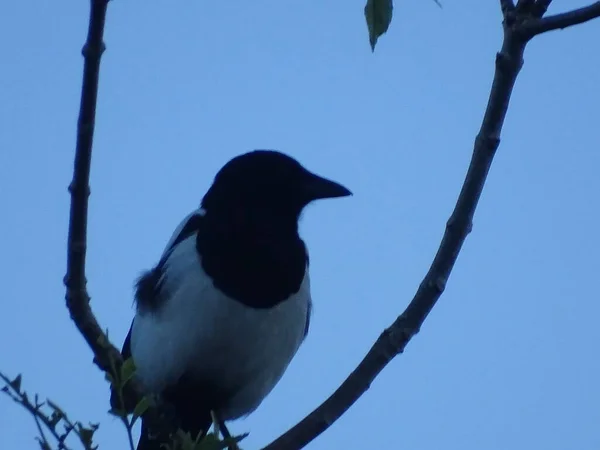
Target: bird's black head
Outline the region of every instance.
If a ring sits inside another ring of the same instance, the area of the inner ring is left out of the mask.
[[[268,150],[256,150],[233,158],[218,172],[212,185],[202,200],[202,206],[209,215],[215,213],[220,214],[239,213],[252,216],[259,215],[271,220],[293,220],[296,225],[303,208],[313,200],[348,196],[352,193],[344,186],[310,172],[294,159],[280,152]]]

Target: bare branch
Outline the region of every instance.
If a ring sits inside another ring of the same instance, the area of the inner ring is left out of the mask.
[[[472,220],[499,142],[502,128],[515,82],[523,63],[523,57],[526,41],[518,38],[511,26],[504,26],[504,39],[501,51],[497,54],[495,75],[483,121],[475,142],[473,156],[454,210],[447,224],[440,246],[431,266],[410,304],[391,326],[383,332],[358,366],[329,398],[300,422],[262,450],[294,450],[303,448],[335,422],[353,404],[365,393],[376,377],[393,358],[403,351],[410,340],[417,333],[444,290],[461,248],[472,227]],[[503,12],[514,10],[512,2],[502,1]]]
[[[591,5],[560,14],[553,15],[538,19],[524,21],[518,28],[519,32],[528,39],[540,34],[554,30],[567,28],[576,25],[581,24],[596,18],[600,17],[600,0]],[[545,12],[550,1],[542,2],[541,3],[544,8],[542,12]]]
[[[135,450],[136,448],[135,444],[134,443],[132,431],[132,424],[128,421],[126,417],[122,417],[124,418],[121,418],[122,422],[126,429],[128,439],[129,449],[131,450]]]
[[[98,86],[100,62],[104,48],[103,36],[108,0],[91,0],[90,16],[87,40],[82,51],[84,58],[84,70],[81,100],[77,131],[77,138],[73,178],[69,188],[72,197],[69,224],[68,243],[67,271],[64,281],[66,288],[66,303],[72,318],[81,333],[94,352],[96,364],[104,371],[108,371],[111,365],[111,355],[120,358],[118,350],[110,345],[106,336],[97,322],[89,306],[90,299],[86,287],[85,265],[87,238],[87,220],[89,189],[89,180]]]
[[[513,0],[500,0],[500,5],[503,16],[504,17],[506,18],[508,14],[512,13],[515,9],[515,5]]]
[[[37,439],[42,449],[51,450],[52,447],[44,432],[44,428],[48,431],[56,442],[57,446],[57,450],[70,450],[71,448],[66,444],[66,440],[73,432],[77,435],[85,450],[95,450],[91,440],[94,432],[98,426],[91,423],[90,428],[84,428],[80,421],[72,422],[64,412],[51,401],[40,402],[37,394],[34,395],[34,403],[29,400],[30,396],[21,387],[21,375],[12,380],[4,374],[0,372],[0,379],[6,384],[0,391],[4,393],[16,403],[20,405],[31,414],[34,419],[39,435]],[[43,408],[52,410],[51,415],[44,412]],[[65,428],[63,432],[58,428],[59,424]]]
[[[118,378],[123,362],[120,352],[110,342],[98,323],[90,307],[90,299],[86,286],[85,264],[87,241],[87,226],[89,187],[89,181],[98,89],[100,63],[105,47],[103,40],[104,28],[109,0],[91,0],[89,23],[87,39],[82,50],[84,61],[83,81],[78,125],[73,178],[69,188],[71,195],[71,203],[68,238],[67,272],[64,281],[66,288],[66,304],[72,319],[94,353],[94,361],[99,368],[110,375],[113,380]],[[151,428],[161,435],[168,432],[167,429],[173,429],[164,414],[160,414],[152,401],[150,406],[143,415]],[[144,396],[140,385],[135,379],[131,379],[123,389],[125,395],[137,404]]]

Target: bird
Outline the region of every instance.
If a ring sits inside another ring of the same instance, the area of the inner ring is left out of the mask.
[[[122,349],[123,359],[133,358],[135,374],[147,393],[155,394],[171,407],[181,429],[193,437],[206,435],[212,423],[211,410],[222,423],[247,416],[258,407],[279,381],[308,333],[312,308],[309,273],[309,253],[298,229],[302,212],[307,205],[317,200],[350,196],[352,192],[343,185],[309,171],[294,158],[277,150],[255,150],[234,157],[219,170],[197,209],[188,214],[175,230],[156,265],[141,275],[135,285],[135,314]],[[159,450],[162,443],[153,437],[142,418],[142,430],[137,450]],[[114,388],[111,399],[113,407],[117,401]]]

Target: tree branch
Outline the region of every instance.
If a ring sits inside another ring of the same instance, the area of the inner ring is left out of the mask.
[[[524,21],[519,27],[519,31],[528,39],[540,34],[550,31],[567,28],[576,25],[581,24],[596,18],[600,17],[600,0],[591,5],[560,14],[553,15],[538,19]],[[551,3],[548,0],[547,4]]]
[[[523,39],[510,24],[509,15],[524,14],[509,0],[501,0],[501,7],[505,18],[503,46],[496,58],[496,69],[488,102],[480,130],[475,141],[473,156],[454,210],[448,221],[440,246],[431,266],[406,310],[383,332],[357,367],[330,397],[300,422],[267,446],[262,450],[296,450],[304,447],[329,427],[366,392],[377,376],[394,357],[403,352],[407,344],[418,331],[443,292],[462,246],[472,227],[472,220],[500,139],[500,135],[515,82],[523,63],[523,55],[527,41]],[[519,2],[523,5],[528,2]]]
[[[108,0],[91,0],[90,16],[87,40],[82,51],[84,58],[84,72],[78,126],[73,178],[69,188],[71,195],[71,204],[68,239],[67,271],[64,281],[66,288],[66,303],[72,318],[80,332],[94,352],[96,364],[104,371],[109,371],[111,364],[111,355],[120,357],[118,350],[108,344],[108,340],[95,318],[89,305],[90,300],[86,286],[85,268],[89,187],[89,179],[96,108],[100,62],[104,48],[103,36]]]
[[[35,401],[31,402],[30,397],[26,391],[21,388],[22,379],[20,374],[13,380],[0,372],[0,379],[6,384],[0,390],[16,403],[21,406],[32,415],[39,433],[37,440],[43,450],[52,450],[53,447],[44,432],[44,428],[49,431],[52,437],[56,442],[57,450],[71,450],[71,447],[67,445],[66,441],[72,433],[76,435],[85,450],[94,450],[97,448],[92,441],[99,424],[90,424],[86,427],[79,421],[72,422],[65,412],[54,403],[49,400],[45,402],[40,402],[37,393],[33,397]],[[52,411],[50,413],[45,412],[44,409]]]
[[[118,379],[123,362],[121,355],[118,349],[112,345],[98,323],[90,307],[90,299],[86,286],[85,263],[87,243],[87,225],[90,171],[98,89],[100,63],[105,47],[103,40],[104,28],[109,0],[91,0],[89,23],[87,39],[82,50],[84,61],[83,81],[78,125],[73,178],[68,190],[71,194],[71,203],[68,238],[67,272],[64,279],[66,290],[66,304],[72,319],[80,332],[94,353],[94,362],[102,370],[111,375],[112,379]],[[150,399],[150,406],[143,415],[148,424],[154,431],[163,435],[173,429],[166,415],[158,412],[154,399]],[[123,387],[124,395],[136,404],[143,399],[143,391],[138,381],[134,377]]]

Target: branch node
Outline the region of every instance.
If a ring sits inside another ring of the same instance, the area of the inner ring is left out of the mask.
[[[475,143],[475,147],[483,149],[488,154],[494,155],[499,147],[501,139],[497,136],[489,135],[485,136],[480,133],[476,136]],[[470,225],[472,228],[472,223]]]
[[[515,55],[509,55],[507,51],[502,50],[496,54],[496,68],[501,71],[505,73],[512,72],[516,70],[519,71],[523,65],[523,61],[522,57],[518,57]],[[516,33],[512,29],[507,31],[509,33]]]
[[[89,59],[87,58],[100,59],[102,55],[106,49],[105,43],[101,40],[96,46],[95,43],[86,42],[82,48],[81,52],[84,58]]]
[[[402,317],[391,326],[385,329],[382,335],[383,346],[385,349],[383,353],[386,359],[390,360],[399,354],[403,353],[407,343],[419,332],[419,327],[414,327],[406,325],[408,321]]]
[[[468,235],[472,232],[473,228],[473,222],[471,221],[469,221],[466,226],[466,235]]]
[[[443,277],[444,276],[440,276],[438,277],[430,280],[428,284],[430,288],[434,289],[438,295],[440,295],[444,292],[447,282],[447,278]]]

